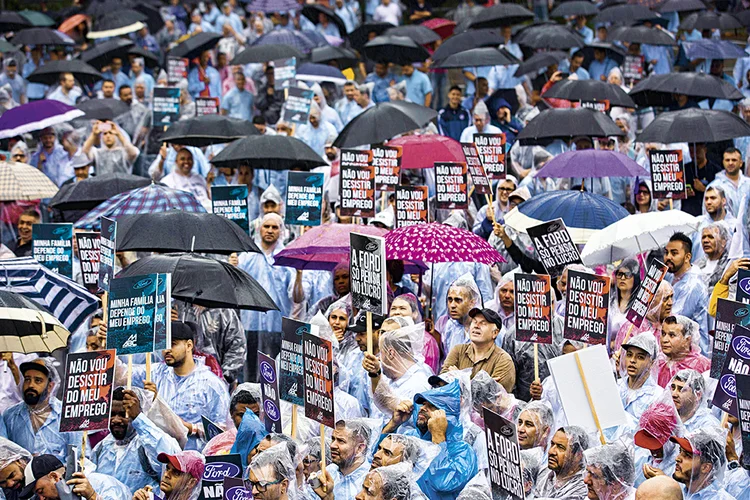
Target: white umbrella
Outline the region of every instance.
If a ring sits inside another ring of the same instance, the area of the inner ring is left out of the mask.
[[[581,254],[582,259],[586,265],[592,266],[602,264],[607,264],[648,251],[664,247],[674,233],[679,232],[690,234],[697,231],[699,223],[698,219],[684,212],[677,210],[670,210],[631,215],[606,227],[590,237]]]
[[[58,187],[40,170],[30,165],[16,162],[0,162],[0,201],[35,200],[53,197],[58,191]]]

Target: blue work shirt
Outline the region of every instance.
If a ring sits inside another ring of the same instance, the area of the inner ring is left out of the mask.
[[[242,324],[246,331],[281,332],[281,316],[290,316],[292,307],[292,291],[296,274],[294,269],[287,267],[274,265],[274,256],[284,248],[283,244],[279,241],[271,254],[249,252],[239,255],[239,267],[253,276],[279,307],[278,311],[261,312],[245,310],[241,311]]]
[[[7,409],[2,416],[8,433],[8,438],[34,455],[51,454],[58,458],[61,462],[65,463],[67,456],[67,446],[72,445],[80,449],[81,443],[81,432],[66,432],[62,433],[59,431],[62,402],[56,398],[50,398],[49,403],[51,410],[46,420],[39,429],[35,432],[32,426],[29,408],[25,402],[21,402]]]
[[[655,59],[657,63],[652,66],[651,74],[668,74],[672,72],[673,56],[672,48],[665,46],[654,46],[645,44],[641,46],[641,52],[645,57],[646,63],[648,64]]]
[[[375,103],[388,102],[389,98],[387,90],[391,85],[391,82],[398,83],[401,81],[401,77],[398,77],[389,72],[383,77],[379,76],[374,72],[367,75],[364,83],[374,83],[374,87],[372,93],[372,99]]]
[[[44,148],[39,149],[30,156],[29,164],[39,169],[59,187],[67,180],[75,176],[68,154],[60,143],[56,141],[51,152],[47,152]],[[46,157],[44,162],[40,165],[40,156],[43,151]]]
[[[411,102],[422,105],[425,105],[425,100],[427,95],[433,93],[432,85],[428,76],[424,73],[415,69],[411,76],[403,78],[406,83],[406,93],[405,100]]]
[[[207,84],[200,80],[198,66],[194,66],[188,74],[188,90],[192,97],[195,98],[200,97],[201,92],[205,90]],[[221,78],[219,72],[211,66],[207,66],[205,69],[205,73],[209,78],[208,88],[210,97],[221,97]]]
[[[221,109],[228,111],[228,116],[249,121],[252,119],[253,105],[253,97],[251,93],[244,89],[241,90],[236,87],[234,87],[225,94],[222,100]]]
[[[587,70],[591,79],[598,80],[602,81],[606,81],[610,71],[618,66],[615,61],[605,56],[605,59],[601,62],[594,60],[591,62]],[[605,78],[602,80],[602,75]]]
[[[27,96],[29,100],[44,99],[49,86],[37,83],[28,83],[26,89]],[[37,66],[30,57],[25,63],[22,69],[22,74],[23,78],[27,78],[37,67]],[[40,66],[44,64],[44,60],[40,60]]]

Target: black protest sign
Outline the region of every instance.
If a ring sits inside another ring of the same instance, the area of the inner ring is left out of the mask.
[[[352,232],[350,236],[350,275],[352,306],[357,310],[365,311],[384,316],[388,314],[385,247],[384,238],[380,237],[360,234]]]
[[[111,282],[114,276],[114,268],[116,237],[116,221],[102,216],[100,220],[101,231],[100,236],[100,243],[99,284],[99,288],[105,291],[109,291]]]
[[[248,197],[248,186],[244,185],[211,186],[211,194],[212,212],[233,221],[239,225],[244,231],[249,232],[249,212],[247,199]]]
[[[375,216],[375,168],[371,163],[372,156],[370,151],[342,149],[340,157],[340,213],[344,216],[369,218]]]
[[[250,490],[246,488],[243,480],[239,478],[224,478],[224,500],[254,500]]]
[[[223,455],[209,456],[205,457],[206,462],[202,478],[199,500],[224,500],[224,480],[228,478],[242,478],[242,463],[240,455],[236,454]]]
[[[657,290],[667,271],[667,266],[658,260],[653,260],[646,274],[628,308],[626,312],[626,319],[636,327],[640,327],[649,309]]]
[[[467,188],[468,184],[467,171],[467,164],[464,162],[434,162],[436,189],[436,208],[439,209],[451,210],[455,209],[459,210],[468,209],[468,195]]]
[[[282,333],[279,370],[279,383],[280,387],[279,398],[292,404],[300,406],[304,405],[303,391],[304,387],[304,367],[302,345],[303,333],[311,333],[313,326],[283,316],[282,321]]]
[[[745,327],[750,327],[750,305],[721,298],[718,298],[715,326],[715,330],[713,338],[713,347],[711,357],[711,365],[710,376],[717,380],[720,378],[728,350],[731,343],[735,325],[739,325]]]
[[[206,440],[209,441],[224,432],[218,425],[209,419],[205,415],[201,415],[201,420],[203,427]]]
[[[371,162],[375,169],[375,189],[378,191],[392,192],[399,183],[400,179],[400,174],[402,153],[402,149],[399,145],[391,147],[387,146],[372,145],[371,150]]]
[[[153,352],[156,326],[156,311],[158,274],[118,278],[112,280],[108,297],[107,340],[108,347],[116,349],[118,356],[131,354]]]
[[[474,134],[474,140],[479,156],[481,162],[487,175],[490,180],[503,179],[506,177],[505,161],[505,151],[506,137],[504,133],[498,134]]]
[[[300,124],[308,123],[314,93],[312,90],[308,90],[297,87],[289,87],[287,92],[286,99],[283,109],[282,121],[289,122]]]
[[[178,121],[180,112],[180,89],[168,87],[153,87],[152,112],[152,119],[153,127],[166,127]]]
[[[66,370],[63,388],[63,398],[60,416],[59,432],[92,431],[108,430],[111,408],[111,399],[114,381],[114,369],[116,353],[113,349],[89,352],[68,354],[66,362]]]
[[[747,375],[750,374],[750,330],[742,326],[735,325],[731,340],[722,371],[717,384],[712,402],[713,405],[733,416],[738,417],[737,402],[736,383],[735,374]]]
[[[482,195],[491,194],[492,191],[490,182],[487,176],[481,161],[475,143],[461,143],[463,153],[466,160],[467,167],[473,183],[475,192]]]
[[[92,293],[97,293],[99,285],[100,239],[100,234],[97,232],[75,232],[76,242],[76,247],[81,268],[82,277],[84,286]]]
[[[649,151],[649,159],[652,181],[652,196],[657,199],[686,199],[686,182],[682,150],[656,150],[654,151]]]
[[[510,421],[484,407],[483,412],[489,469],[489,477],[491,485],[493,499],[525,499],[525,494],[523,476],[521,465],[520,451],[515,424]]]
[[[741,430],[742,450],[750,450],[750,376],[736,373],[735,377],[740,429]],[[745,467],[750,467],[750,453],[742,453],[742,465]]]
[[[643,78],[645,62],[644,56],[640,55],[626,55],[624,58],[622,68],[623,79],[627,82],[629,80],[635,82],[639,81]]]
[[[582,263],[580,255],[576,246],[573,242],[562,219],[557,219],[527,228],[527,233],[531,238],[536,251],[543,265],[550,276],[555,277],[559,276],[567,265],[577,263]]]
[[[286,59],[282,59],[273,61],[274,75],[274,86],[275,90],[279,90],[291,87],[296,77],[296,57]]]
[[[196,116],[213,115],[219,114],[219,98],[215,97],[199,97],[195,99],[196,109]]]
[[[188,73],[189,59],[176,57],[171,56],[167,58],[167,80],[169,85],[173,85],[178,83],[182,80],[187,78]]]
[[[262,399],[262,404],[265,427],[268,432],[282,433],[281,413],[279,399],[279,393],[278,374],[275,361],[276,360],[258,351],[258,369],[260,376]]]
[[[39,223],[32,226],[32,254],[35,260],[47,268],[64,276],[70,279],[73,277],[73,224],[55,224]]]
[[[291,225],[316,226],[321,224],[324,177],[322,173],[288,171],[285,209],[285,223]]]
[[[332,347],[331,342],[323,339],[311,333],[303,333],[303,357],[304,361],[305,393],[304,401],[305,405],[305,416],[330,428],[334,428],[335,422],[334,405]]]
[[[737,285],[735,295],[735,300],[738,302],[746,303],[746,304],[750,303],[750,270],[739,268],[737,276]]]
[[[565,323],[563,335],[565,339],[583,342],[590,344],[606,344],[608,321],[610,281],[609,276],[601,276],[572,270],[568,270],[568,277],[566,295],[566,306]]]
[[[548,344],[552,344],[552,307],[551,280],[549,275],[538,275],[515,273],[514,281],[515,324],[516,328],[515,337],[516,341],[534,342]]]
[[[413,225],[423,223],[428,223],[429,205],[428,201],[429,195],[427,186],[404,186],[398,185],[395,191],[395,206],[394,210],[395,220],[395,228]]]

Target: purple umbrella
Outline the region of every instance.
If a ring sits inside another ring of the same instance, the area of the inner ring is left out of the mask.
[[[22,134],[39,130],[62,123],[68,122],[85,114],[82,110],[76,108],[54,100],[39,100],[22,105],[7,111],[0,117],[0,139],[14,137]]]
[[[296,49],[305,54],[309,54],[316,45],[306,36],[298,31],[284,30],[275,30],[263,35],[250,45],[256,46],[259,45],[273,44],[288,45]]]
[[[615,151],[587,149],[589,150],[569,151],[557,156],[544,165],[542,169],[538,171],[537,177],[546,178],[568,178],[572,177],[581,178],[623,177],[648,176],[648,172],[637,163],[626,155]]]

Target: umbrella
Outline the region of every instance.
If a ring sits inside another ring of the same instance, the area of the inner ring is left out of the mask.
[[[152,213],[173,210],[181,210],[189,212],[205,212],[205,208],[195,198],[191,193],[180,190],[172,189],[162,185],[153,183],[144,187],[135,189],[118,194],[104,201],[75,223],[75,228],[82,229],[95,229],[99,227],[101,217],[104,216],[112,219],[116,219],[124,215],[132,215],[142,213]]]
[[[410,38],[398,36],[385,36],[379,36],[366,43],[363,50],[366,57],[377,62],[387,61],[396,64],[401,65],[424,61],[430,57],[426,49]]]
[[[310,39],[298,31],[284,30],[275,30],[263,35],[252,43],[251,46],[268,45],[268,44],[279,45],[286,45],[304,54],[309,54],[315,45]]]
[[[421,23],[421,25],[430,29],[439,35],[441,39],[445,40],[453,35],[456,26],[455,22],[447,19],[439,18],[433,18],[425,21]]]
[[[180,43],[169,51],[168,56],[192,59],[198,57],[205,51],[213,49],[222,37],[222,34],[204,32],[200,32],[192,36],[186,40]]]
[[[341,44],[343,40],[333,36],[329,35],[325,35],[320,32],[316,30],[302,30],[300,33],[312,42],[313,48],[334,45],[334,43],[329,41],[329,39],[333,39],[340,40],[340,42],[335,44],[337,46]]]
[[[143,177],[127,174],[104,174],[91,177],[74,183],[66,184],[55,194],[50,203],[50,207],[61,211],[72,210],[90,210],[110,198],[124,192],[150,185],[152,180]]]
[[[519,33],[516,42],[526,47],[533,49],[564,50],[582,47],[585,43],[583,37],[578,34],[567,27],[556,25],[551,25],[545,24],[531,27]]]
[[[625,57],[625,51],[617,46],[607,42],[593,42],[580,49],[584,56],[583,67],[588,67],[594,59],[594,53],[595,49],[601,49],[606,52],[606,56],[615,61],[618,65],[622,65]]]
[[[626,155],[615,151],[587,149],[589,150],[569,151],[555,157],[546,163],[536,175],[541,178],[590,178],[647,176],[650,174],[644,168]]]
[[[125,102],[115,99],[90,99],[77,105],[77,108],[85,112],[85,119],[105,121],[111,120],[130,111],[130,106]]]
[[[146,66],[150,68],[154,68],[160,65],[160,59],[158,54],[155,54],[146,50],[141,47],[133,46],[128,51],[128,55],[134,55],[145,59]]]
[[[556,139],[571,139],[578,136],[597,137],[624,136],[624,134],[611,118],[603,113],[585,108],[572,108],[570,109],[547,109],[531,120],[523,130],[518,134],[517,139],[521,145],[533,145]]]
[[[158,6],[161,2],[156,2],[157,5],[150,5],[143,3],[136,4],[133,9],[143,14],[146,18],[143,22],[147,25],[150,33],[157,34],[165,24]]]
[[[95,18],[107,14],[111,12],[115,12],[121,9],[125,9],[133,7],[134,2],[130,0],[92,0],[86,8],[86,14]]]
[[[352,47],[357,50],[361,50],[370,39],[370,34],[374,33],[376,37],[382,35],[386,30],[394,27],[393,24],[385,22],[366,22],[358,27],[349,34],[349,41]]]
[[[94,23],[94,29],[87,34],[87,38],[92,39],[115,37],[135,32],[145,27],[144,21],[148,19],[145,15],[137,11],[130,9],[122,9],[105,14],[98,18]]]
[[[28,81],[35,83],[40,83],[48,85],[55,85],[59,80],[60,73],[72,73],[75,79],[85,85],[93,84],[104,77],[93,67],[80,60],[72,59],[74,60],[63,60],[51,61],[43,65],[36,68],[27,78]]]
[[[633,26],[631,27],[619,27],[611,30],[608,36],[608,41],[613,41],[618,40],[623,42],[653,45],[675,46],[676,42],[673,36],[663,29],[655,27],[639,26]]]
[[[43,129],[47,127],[67,122],[84,115],[84,112],[76,108],[55,100],[38,100],[5,111],[0,118],[0,139],[8,138]]]
[[[724,141],[738,137],[750,136],[750,125],[737,115],[726,111],[716,110],[706,110],[698,108],[691,108],[678,111],[660,113],[637,137],[638,142],[648,142],[671,143],[681,142],[694,143],[707,143]]]
[[[259,283],[243,270],[229,263],[191,253],[169,253],[171,254],[149,256],[138,260],[119,273],[117,277],[130,277],[155,273],[171,273],[172,297],[184,301],[209,308],[226,308],[263,311],[279,310],[277,306]]]
[[[475,48],[497,46],[504,43],[504,39],[497,30],[489,29],[482,29],[480,30],[472,30],[454,35],[443,42],[435,51],[432,55],[433,61],[437,62],[454,54]]]
[[[0,348],[2,352],[33,353],[51,353],[57,349],[67,346],[67,342],[70,332],[53,316],[44,308],[32,300],[18,293],[8,290],[0,289],[0,326],[2,333],[0,337]]]
[[[564,79],[555,84],[543,94],[543,98],[553,98],[562,99],[570,101],[609,101],[611,106],[618,106],[628,108],[634,108],[635,104],[630,97],[620,86],[597,80],[578,80]]]
[[[173,210],[159,213],[145,213],[120,217],[117,222],[117,238],[116,247],[118,251],[144,251],[161,253],[178,252],[190,252],[228,254],[236,252],[260,252],[250,236],[235,222],[219,215],[208,213],[193,213]]]
[[[384,142],[400,134],[424,127],[431,121],[437,117],[437,112],[421,105],[404,101],[379,103],[361,113],[349,122],[339,134],[334,142],[334,146],[341,148],[352,147]]]
[[[15,52],[19,51],[19,47],[16,46],[4,40],[0,40],[0,53]]]
[[[507,3],[492,6],[485,9],[478,15],[473,18],[470,24],[470,28],[475,29],[508,26],[525,22],[534,19],[534,13],[519,4]]]
[[[685,12],[705,10],[706,6],[702,0],[667,0],[660,5],[658,9],[661,13],[680,12]]]
[[[410,38],[420,45],[426,45],[440,40],[442,38],[436,32],[422,25],[405,25],[401,26],[390,28],[383,34],[386,36],[404,36]]]
[[[340,85],[342,85],[347,82],[347,79],[340,70],[332,66],[323,64],[307,63],[303,63],[297,68],[296,79],[299,80],[309,82],[331,82]]]
[[[61,46],[65,45],[72,46],[76,43],[67,35],[59,31],[47,28],[28,28],[17,32],[12,39],[13,45],[40,45]]]
[[[579,244],[584,244],[600,230],[621,219],[625,218],[628,214],[627,210],[616,203],[602,196],[584,191],[572,190],[574,191],[552,191],[539,194],[522,203],[508,213],[505,217],[505,223],[517,231],[524,232],[529,228],[555,219],[562,218],[574,243]]]
[[[683,42],[682,46],[687,57],[692,60],[697,59],[738,59],[747,57],[747,53],[740,47],[728,40],[701,39],[695,41],[687,42]]]
[[[326,46],[324,47],[317,47],[312,50],[310,59],[312,63],[323,64],[335,63],[340,68],[352,68],[358,65],[359,59],[356,53],[355,53],[349,49],[330,46]]]
[[[84,14],[79,13],[73,15],[67,19],[58,26],[58,31],[70,35],[74,30],[74,29],[82,23],[85,23],[89,21],[89,17]]]
[[[119,38],[114,39],[98,44],[80,54],[79,58],[84,62],[98,69],[110,64],[113,58],[127,58],[129,51],[135,44],[130,40]]]
[[[536,53],[521,63],[513,75],[519,77],[528,74],[537,72],[540,70],[552,65],[557,64],[568,56],[568,53],[560,51],[552,51],[548,52],[540,52]]]
[[[433,222],[402,227],[388,232],[385,236],[386,255],[392,259],[437,263],[446,262],[475,262],[490,265],[505,262],[504,258],[485,240],[467,230]]]
[[[230,65],[241,65],[253,63],[262,63],[275,60],[286,59],[294,57],[300,60],[305,56],[300,51],[291,46],[279,44],[266,44],[262,45],[253,45],[247,48],[235,56]]]
[[[712,98],[717,99],[741,100],[744,96],[735,86],[718,77],[704,73],[685,72],[666,75],[651,75],[635,85],[629,95],[638,106],[669,106],[673,101],[672,94],[683,94],[697,100]]]
[[[434,68],[456,68],[471,67],[494,66],[505,66],[519,64],[522,62],[511,53],[503,48],[485,47],[481,47],[454,54],[449,56],[435,64]]]
[[[0,201],[33,200],[38,200],[54,196],[58,191],[57,186],[40,170],[30,165],[14,162],[0,162]]]
[[[247,7],[250,12],[278,13],[279,12],[294,11],[299,8],[299,4],[294,0],[253,0]]]
[[[494,91],[485,101],[491,116],[496,116],[500,107],[509,105],[510,107],[511,114],[516,114],[519,108],[518,95],[513,87],[512,89],[499,89]]]
[[[302,9],[302,14],[309,19],[312,23],[317,25],[319,21],[319,15],[323,14],[328,17],[331,22],[337,26],[340,36],[345,37],[347,34],[346,26],[342,19],[332,10],[320,4],[306,4]]]
[[[440,135],[410,135],[397,138],[388,142],[388,146],[402,146],[402,168],[407,169],[420,169],[433,168],[435,162],[445,161],[452,162],[464,162],[465,158],[460,143],[451,138]]]
[[[626,4],[609,7],[601,11],[592,21],[595,25],[608,23],[621,24],[631,24],[640,21],[648,20],[660,17],[658,13],[652,11],[647,7],[643,5],[631,4]]]
[[[11,11],[2,11],[0,14],[0,31],[4,33],[11,31],[16,31],[31,27],[32,24],[27,17],[23,16],[19,13]]]
[[[294,169],[307,170],[326,164],[324,160],[306,144],[299,139],[280,134],[275,136],[263,135],[250,136],[235,141],[229,144],[212,159],[212,163],[218,168],[231,166],[248,165],[253,168],[280,170]]]
[[[681,22],[679,27],[681,30],[688,31],[696,30],[700,31],[717,29],[722,31],[740,29],[743,27],[741,22],[736,18],[730,14],[722,12],[716,12],[705,10],[690,14]]]
[[[556,6],[550,14],[550,17],[557,18],[562,18],[582,16],[592,16],[599,13],[599,9],[591,2],[587,0],[573,0],[564,2]]]
[[[161,140],[168,143],[199,147],[204,147],[210,145],[227,143],[245,137],[259,134],[258,130],[248,121],[221,115],[205,115],[176,122],[162,135]]]
[[[738,13],[737,13],[735,17],[744,25],[742,26],[750,26],[750,9],[746,9],[742,11]]]

